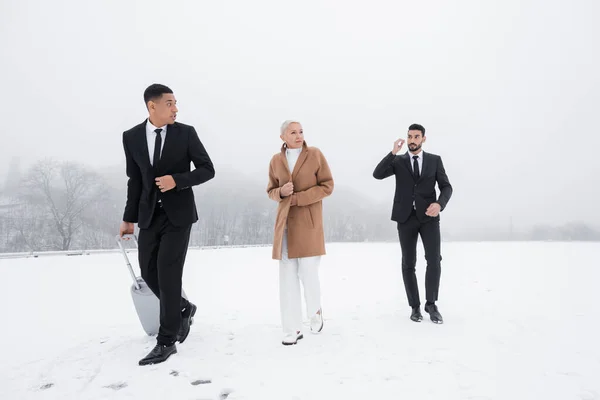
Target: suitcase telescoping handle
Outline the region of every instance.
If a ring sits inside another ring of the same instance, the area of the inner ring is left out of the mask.
[[[130,262],[126,252],[122,244],[122,240],[133,239],[137,248],[138,246],[138,240],[136,235],[132,234],[127,234],[122,237],[120,235],[116,235],[116,241],[124,257],[125,261],[134,283],[136,289],[139,290],[140,286],[138,282]]]

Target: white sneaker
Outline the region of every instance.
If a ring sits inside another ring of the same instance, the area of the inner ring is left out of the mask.
[[[295,333],[289,333],[285,334],[283,339],[282,342],[283,345],[296,345],[298,340],[303,339],[303,334],[299,331]]]
[[[315,334],[320,333],[323,328],[324,322],[323,324],[322,310],[318,310],[320,311],[314,315],[310,318],[310,326],[311,332]]]

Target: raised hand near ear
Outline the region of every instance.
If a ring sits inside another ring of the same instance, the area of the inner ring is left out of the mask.
[[[405,142],[405,140],[403,139],[399,139],[395,141],[394,144],[392,152],[395,155],[399,152]]]

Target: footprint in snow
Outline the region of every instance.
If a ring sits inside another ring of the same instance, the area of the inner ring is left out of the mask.
[[[210,380],[203,380],[199,379],[199,380],[192,381],[191,384],[195,386],[205,384],[209,384],[213,382]]]
[[[128,386],[129,385],[125,382],[117,382],[103,387],[115,390],[120,390]]]

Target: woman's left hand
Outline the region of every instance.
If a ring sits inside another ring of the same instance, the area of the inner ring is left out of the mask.
[[[297,206],[297,197],[295,193],[291,195],[291,206]]]

